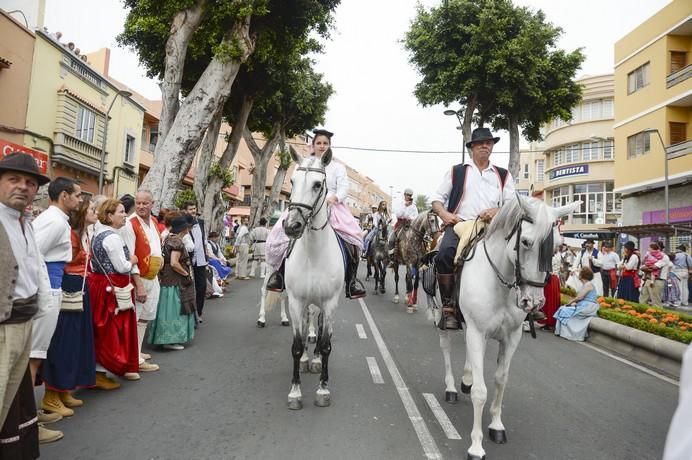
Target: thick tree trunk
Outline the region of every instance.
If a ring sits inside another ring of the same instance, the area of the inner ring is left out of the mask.
[[[253,99],[245,97],[238,113],[234,116],[235,122],[230,135],[229,141],[218,163],[221,170],[226,170],[230,168],[237,152],[241,141],[243,137],[243,132],[253,105]],[[217,195],[221,193],[223,186],[223,181],[217,177],[210,176],[204,179],[207,180],[202,208],[200,208],[205,219],[209,219],[219,212],[219,207],[226,207],[222,200],[217,199]]]
[[[162,110],[159,125],[159,137],[157,143],[157,147],[167,135],[179,108],[180,92],[183,75],[187,49],[193,35],[202,20],[206,0],[199,0],[189,8],[178,12],[174,17],[165,47],[166,52],[164,76],[160,85],[162,96]]]
[[[270,137],[261,149],[253,138],[250,130],[246,127],[243,133],[243,136],[255,162],[255,169],[252,177],[251,200],[251,206],[249,224],[250,228],[253,228],[259,224],[259,220],[263,213],[266,200],[266,183],[267,167],[269,162],[273,155],[282,131],[280,124],[275,123]]]
[[[273,180],[271,191],[270,199],[262,215],[264,217],[268,219],[272,216],[275,211],[279,206],[279,201],[282,188],[284,182],[289,168],[290,168],[290,162],[285,165],[280,165]],[[279,147],[282,152],[285,148],[285,135],[282,133],[279,143]],[[289,145],[289,149],[294,150],[292,146]]]
[[[203,210],[206,197],[207,185],[210,178],[210,173],[211,167],[214,161],[214,155],[216,147],[223,116],[223,110],[218,110],[207,129],[197,160],[197,165],[195,169],[195,175],[193,187],[197,200],[198,209]],[[204,216],[206,222],[209,216]]]
[[[516,116],[510,114],[509,121],[509,134],[510,146],[509,148],[510,152],[508,168],[509,171],[515,179],[519,177],[520,169],[519,135],[519,125]]]
[[[222,107],[230,94],[232,84],[241,65],[254,49],[254,42],[249,35],[249,18],[241,23],[236,23],[224,38],[228,46],[232,43],[241,43],[243,54],[238,58],[232,59],[227,56],[215,56],[180,107],[167,135],[156,150],[156,161],[147,175],[142,185],[153,192],[155,200],[163,207],[171,207],[182,178],[188,170],[182,171],[185,158],[194,155],[201,142],[203,135],[217,110]]]

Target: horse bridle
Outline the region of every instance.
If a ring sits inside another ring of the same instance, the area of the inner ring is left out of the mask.
[[[325,204],[327,196],[326,189],[326,172],[323,168],[305,167],[298,167],[295,171],[316,172],[325,176],[321,184],[319,194],[311,205],[289,201],[288,208],[289,211],[294,209],[297,210],[303,221],[305,227],[308,227],[312,230],[318,231],[325,228],[329,221],[329,216],[325,219],[325,223],[319,228],[312,226],[312,220]],[[308,214],[306,218],[302,210],[307,210]],[[322,200],[319,204],[317,203]]]
[[[510,289],[517,289],[521,286],[529,286],[543,288],[548,282],[550,275],[550,271],[546,272],[545,280],[541,281],[530,280],[524,278],[521,272],[520,260],[521,252],[521,229],[523,222],[534,223],[532,218],[524,215],[517,223],[505,240],[508,241],[516,234],[516,238],[514,250],[515,254],[514,271],[515,280],[511,283],[504,279],[498,268],[492,260],[487,250],[487,246],[485,241],[483,241],[484,252],[489,262],[501,284]],[[547,240],[553,241],[550,235]]]

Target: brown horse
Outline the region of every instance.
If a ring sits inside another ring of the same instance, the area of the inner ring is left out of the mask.
[[[392,258],[395,283],[395,294],[393,299],[394,303],[399,303],[399,292],[398,288],[399,276],[399,265],[406,266],[406,272],[407,312],[412,313],[416,311],[417,297],[417,291],[419,283],[419,268],[421,258],[427,253],[440,230],[437,217],[432,211],[428,210],[419,214],[412,222],[399,231],[398,246]]]

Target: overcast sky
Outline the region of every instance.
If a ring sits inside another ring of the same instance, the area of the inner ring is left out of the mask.
[[[391,153],[353,150],[339,147],[446,152],[461,152],[461,136],[456,118],[443,115],[444,106],[421,108],[412,93],[419,77],[408,61],[408,56],[401,42],[415,14],[416,0],[343,0],[336,13],[336,28],[325,48],[325,54],[318,57],[317,68],[335,88],[335,94],[330,100],[325,126],[335,132],[333,143],[336,156],[362,173],[372,178],[387,192],[393,187],[395,195],[406,187],[412,187],[415,193],[430,195],[435,191],[444,171],[453,164],[461,161],[460,153]],[[670,0],[582,0],[578,1],[532,0],[515,0],[516,4],[544,10],[548,20],[565,30],[559,46],[570,51],[580,47],[584,48],[586,59],[578,76],[605,74],[613,72],[613,46],[616,41],[667,4]],[[50,31],[62,31],[64,41],[73,41],[84,53],[103,47],[112,48],[110,75],[152,99],[161,98],[156,83],[146,78],[133,51],[116,47],[115,37],[122,29],[126,13],[120,0],[47,0],[46,25]],[[492,160],[499,165],[506,165],[508,146],[507,133],[500,133],[502,140],[496,145]],[[438,5],[441,0],[421,0],[424,6]]]

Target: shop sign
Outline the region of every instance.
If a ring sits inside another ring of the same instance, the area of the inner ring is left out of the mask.
[[[0,159],[13,152],[18,151],[26,153],[32,156],[36,162],[40,170],[44,175],[47,171],[48,163],[48,155],[44,152],[31,149],[21,145],[15,144],[0,138]]]
[[[581,232],[577,231],[578,232],[563,232],[562,236],[575,238],[580,239],[606,240],[613,239],[616,233],[610,232],[593,232],[585,231]]]
[[[550,171],[549,176],[550,180],[554,180],[572,176],[584,175],[588,175],[589,171],[589,164],[584,164],[582,165],[575,165],[561,168]]]

